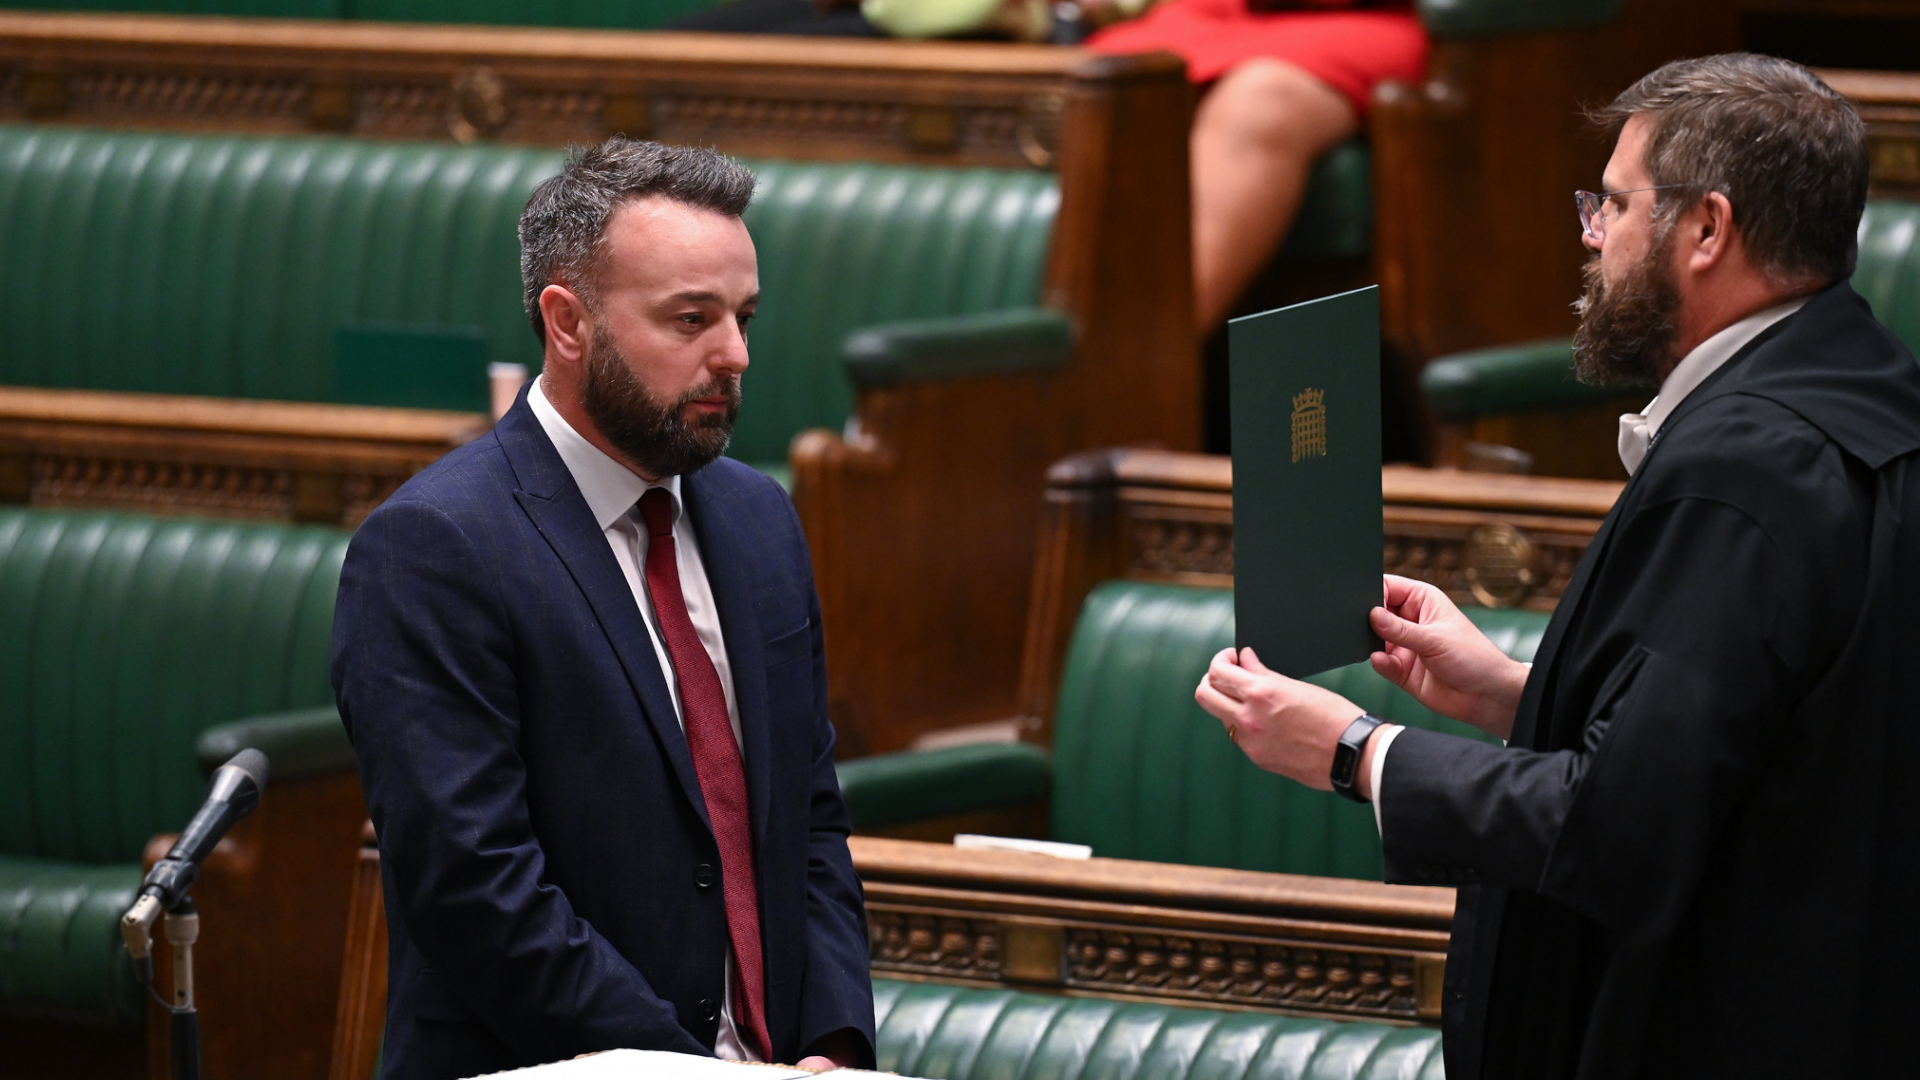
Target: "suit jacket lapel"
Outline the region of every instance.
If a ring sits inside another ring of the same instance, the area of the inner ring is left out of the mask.
[[[725,504],[734,501],[718,476],[705,469],[682,475],[682,497],[701,547],[702,559],[721,623],[739,718],[755,843],[764,836],[770,790],[769,762],[772,751],[761,631],[753,595],[748,538],[741,535],[742,511]]]
[[[587,503],[526,401],[523,396],[494,429],[521,486],[514,497],[564,565],[594,613],[635,692],[643,712],[672,765],[676,778],[704,823],[708,818],[688,746],[642,615],[628,583]]]

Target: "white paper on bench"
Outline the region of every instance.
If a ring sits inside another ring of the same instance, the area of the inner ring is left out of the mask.
[[[954,835],[953,846],[962,849],[1011,851],[1043,855],[1059,858],[1084,860],[1091,857],[1092,849],[1087,845],[1061,842],[962,833]]]
[[[520,1076],[525,1080],[788,1080],[811,1079],[815,1074],[785,1066],[725,1061],[708,1057],[667,1052],[621,1049],[594,1054],[562,1062],[488,1075],[488,1078]],[[832,1076],[846,1080],[875,1077],[881,1080],[913,1080],[888,1073],[844,1069],[833,1071]]]

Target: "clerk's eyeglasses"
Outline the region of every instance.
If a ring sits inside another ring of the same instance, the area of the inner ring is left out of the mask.
[[[1597,193],[1581,190],[1575,192],[1577,210],[1584,234],[1596,242],[1603,240],[1609,215],[1607,211],[1608,201],[1617,196],[1646,191],[1656,191],[1684,187],[1684,184],[1666,184],[1643,188],[1601,193]]]

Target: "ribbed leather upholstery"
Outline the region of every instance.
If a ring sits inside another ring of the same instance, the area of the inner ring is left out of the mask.
[[[137,1027],[142,1020],[141,989],[122,947],[117,924],[121,914],[132,904],[142,878],[139,863],[80,865],[0,855],[0,1013],[28,1009],[104,1021],[119,1027]]]
[[[332,400],[333,331],[343,325],[398,324],[486,329],[495,360],[528,360],[538,353],[521,311],[515,223],[533,185],[559,167],[556,152],[518,148],[364,142],[344,139],[159,134],[0,124],[0,319],[10,330],[0,341],[0,383],[314,401]]]
[[[1038,303],[1058,200],[1057,179],[1050,173],[981,169],[956,170],[886,165],[750,161],[761,183],[746,218],[758,250],[762,304],[752,327],[751,366],[742,383],[746,399],[729,453],[746,461],[785,460],[789,440],[804,427],[840,427],[852,410],[851,388],[839,368],[840,345],[851,332],[869,324],[1034,306]]]
[[[330,529],[117,514],[0,508],[0,931],[0,1007],[81,1009],[120,1023],[139,1021],[111,916],[131,902],[142,847],[153,834],[181,828],[205,794],[195,757],[195,737],[210,725],[260,713],[328,704],[332,698],[327,662],[335,590],[347,535]]]
[[[1233,595],[1230,591],[1132,582],[1107,582],[1088,595],[1071,642],[1055,715],[1052,838],[1090,844],[1096,855],[1327,876],[1378,879],[1384,871],[1371,808],[1298,785],[1254,767],[1224,735],[1220,723],[1197,706],[1192,695],[1212,655],[1233,643]],[[1406,725],[1482,737],[1475,731],[1428,711],[1362,664],[1333,670],[1310,680],[1342,694],[1369,712]],[[1530,659],[1548,616],[1528,611],[1469,609],[1469,613],[1511,656]]]
[[[1867,205],[1859,232],[1859,256],[1852,285],[1871,305],[1877,318],[1900,336],[1910,349],[1920,353],[1920,203],[1879,199]]]
[[[1438,1030],[1028,994],[875,979],[878,1069],[940,1080],[1440,1080],[1445,1075]]]
[[[530,190],[560,166],[558,152],[520,148],[362,142],[348,139],[178,135],[0,124],[0,317],[0,383],[295,400],[332,401],[335,330],[400,325],[485,334],[489,358],[538,364],[538,346],[522,315],[516,223]],[[804,427],[841,427],[853,401],[838,349],[850,332],[872,323],[1030,307],[1038,303],[1059,192],[1053,174],[1028,171],[749,161],[762,183],[747,220],[757,242],[765,301],[754,329],[748,395],[731,453],[746,460],[784,461],[789,440]]]

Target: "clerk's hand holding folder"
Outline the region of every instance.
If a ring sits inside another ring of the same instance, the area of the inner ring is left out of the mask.
[[[1195,693],[1198,704],[1223,721],[1227,733],[1257,765],[1310,786],[1370,801],[1374,761],[1394,732],[1339,695],[1299,679],[1368,657],[1377,671],[1432,710],[1505,738],[1528,670],[1499,652],[1436,586],[1388,575],[1381,598],[1380,365],[1378,288],[1367,288],[1236,320],[1229,324],[1234,481],[1236,647],[1217,653]]]

